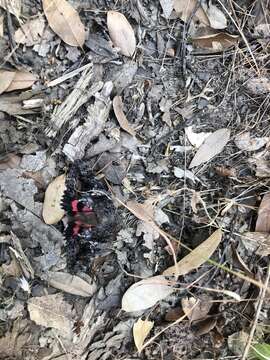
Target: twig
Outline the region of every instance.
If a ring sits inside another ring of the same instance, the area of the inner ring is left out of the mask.
[[[259,74],[260,74],[260,70],[258,66],[257,62],[252,51],[246,38],[243,32],[238,25],[224,5],[220,0],[217,0],[226,13],[230,18],[234,25],[235,25],[243,40],[246,45],[249,52],[252,58],[255,65],[256,69],[258,73]]]
[[[241,360],[245,360],[247,358],[250,348],[251,344],[256,328],[258,320],[261,310],[265,297],[266,293],[266,290],[268,287],[270,276],[270,265],[269,263],[268,268],[265,283],[260,295],[260,299],[257,308],[256,313],[251,329],[248,340],[246,344],[244,352],[242,356]]]

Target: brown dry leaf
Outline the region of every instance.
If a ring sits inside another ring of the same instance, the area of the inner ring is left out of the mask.
[[[250,132],[248,131],[249,132],[245,132],[236,136],[234,141],[235,141],[236,146],[241,150],[248,151],[255,151],[260,149],[261,148],[266,145],[269,140],[269,137],[251,138]]]
[[[96,283],[90,284],[78,276],[63,272],[48,271],[44,280],[51,286],[55,288],[66,292],[71,294],[80,296],[84,297],[88,297],[93,296],[97,289]]]
[[[7,90],[15,76],[15,72],[3,70],[0,70],[0,94],[1,94]]]
[[[238,35],[233,35],[223,32],[217,32],[217,31],[210,28],[205,28],[207,29],[201,29],[192,37],[192,41],[194,45],[200,48],[208,49],[212,52],[221,52],[230,48],[236,44],[238,43],[239,37]]]
[[[215,167],[215,170],[219,176],[228,177],[237,177],[237,174],[236,169],[228,167],[222,166],[219,166]]]
[[[201,6],[198,7],[198,3],[198,1],[196,0],[174,0],[174,8],[177,14],[178,14],[182,21],[187,22],[190,18],[193,13],[195,8],[199,7],[198,8],[196,12],[194,13],[193,17],[194,21],[198,21],[203,24],[208,26],[210,25],[209,20],[205,12]]]
[[[63,294],[53,294],[39,297],[35,297],[28,300],[28,308],[30,319],[38,325],[55,328],[60,331],[63,336],[70,338],[72,335],[72,331],[74,320],[74,314],[71,306],[68,302],[64,300]]]
[[[45,15],[48,21],[49,25],[56,34],[66,43],[71,46],[78,46],[82,47],[85,41],[86,34],[83,23],[81,21],[77,11],[65,0],[43,0],[43,7]]]
[[[4,170],[9,169],[18,168],[21,162],[21,157],[15,154],[15,153],[12,153],[8,154],[3,158],[0,161],[0,170]]]
[[[15,42],[20,44],[24,44],[27,46],[32,46],[40,43],[44,31],[45,25],[45,20],[40,15],[39,17],[32,20],[30,20],[23,25],[15,32],[14,37]]]
[[[182,259],[177,263],[178,271],[178,275],[183,275],[197,268],[209,259],[216,249],[220,243],[222,238],[222,231],[218,228],[211,236]],[[163,275],[168,276],[175,274],[175,266],[171,266],[163,272]]]
[[[173,293],[174,289],[171,282],[167,280],[164,276],[159,275],[142,280],[134,284],[127,290],[123,296],[122,301],[122,310],[129,312],[139,311],[144,310],[153,306],[159,301],[164,299],[169,295]]]
[[[122,129],[129,133],[130,135],[135,136],[136,136],[136,132],[133,130],[128,121],[123,111],[123,103],[121,97],[117,95],[117,96],[114,97],[113,102],[113,109],[116,117]]]
[[[37,77],[31,73],[26,71],[12,71],[0,70],[0,84],[2,78],[5,79],[6,85],[7,85],[6,79],[12,80],[8,82],[10,83],[8,85],[3,91],[2,85],[1,83],[1,90],[3,92],[9,92],[11,91],[23,89],[31,87],[33,84],[37,79]]]
[[[184,313],[182,309],[183,308],[179,306],[168,310],[165,316],[165,320],[169,322],[171,322],[175,321],[184,315]]]
[[[146,222],[154,223],[154,209],[151,203],[147,203],[142,204],[132,200],[133,201],[128,201],[127,204],[128,209],[139,219]]]
[[[208,333],[216,326],[217,320],[215,317],[209,317],[196,323],[194,332],[195,336],[200,336]]]
[[[192,167],[198,166],[208,161],[221,152],[228,142],[230,138],[230,129],[224,128],[223,128],[216,131],[206,138],[206,139],[200,147],[191,162],[189,166],[189,168],[194,168]]]
[[[263,232],[270,233],[270,193],[267,193],[264,195],[258,210],[258,217],[257,219],[255,231],[258,232]]]
[[[146,338],[150,332],[153,327],[154,323],[154,322],[146,320],[143,320],[140,318],[134,323],[133,328],[133,334],[134,342],[139,353],[142,351],[143,345]]]
[[[0,7],[1,7],[6,10],[7,10],[12,14],[16,16],[17,18],[20,16],[21,12],[21,0],[0,0]]]
[[[132,57],[135,51],[136,47],[136,40],[135,36],[134,31],[130,24],[124,15],[119,12],[115,11],[108,11],[107,16],[107,24],[110,36],[114,46],[119,48],[122,54],[128,57]]]
[[[204,298],[206,299],[200,299],[200,300],[193,297],[185,297],[187,298],[182,298],[181,303],[183,311],[186,315],[190,321],[191,324],[194,321],[201,320],[203,319],[207,316],[212,305],[211,301],[210,303],[210,298],[206,297]]]
[[[262,256],[266,256],[270,255],[270,235],[269,233],[261,232],[246,232],[242,234],[241,239],[246,249],[253,253],[255,252],[258,255]]]
[[[64,211],[61,207],[61,202],[65,189],[66,189],[65,184],[65,177],[64,173],[54,179],[49,185],[46,189],[42,215],[45,223],[48,224],[54,224],[61,220],[64,215]]]

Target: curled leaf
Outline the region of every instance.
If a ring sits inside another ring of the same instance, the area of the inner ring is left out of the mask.
[[[153,327],[154,323],[154,322],[146,320],[142,320],[140,317],[139,320],[134,324],[133,329],[133,336],[136,347],[139,353],[140,353],[143,347],[144,342],[146,338],[150,332]]]
[[[163,276],[155,276],[147,279],[144,279],[134,284],[127,290],[123,296],[122,301],[122,309],[127,312],[131,312],[143,310],[155,305],[158,301],[162,300],[172,293],[174,289],[169,281]]]
[[[186,274],[192,270],[197,268],[209,259],[216,249],[220,243],[222,238],[222,231],[218,228],[211,236],[182,259],[177,263],[178,275],[182,275]],[[166,276],[174,275],[176,268],[175,266],[171,266],[162,273]]]
[[[65,0],[43,0],[43,6],[44,12],[50,26],[55,33],[66,43],[71,46],[78,46],[82,47],[85,41],[86,34],[84,27],[76,10]]]
[[[55,178],[49,185],[46,189],[42,215],[45,223],[48,224],[54,224],[61,220],[64,215],[64,211],[61,207],[61,202],[65,189],[65,176],[64,174]]]
[[[270,192],[264,195],[258,210],[258,217],[257,219],[255,231],[258,232],[265,232],[269,234],[270,232]]]
[[[124,15],[119,12],[115,11],[108,11],[107,16],[107,24],[110,36],[113,43],[116,47],[120,48],[122,54],[129,57],[132,57],[135,51],[136,47],[136,41],[134,31],[130,24]]]

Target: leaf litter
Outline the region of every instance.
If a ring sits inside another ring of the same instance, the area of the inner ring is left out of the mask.
[[[175,0],[155,2],[150,8],[140,1],[123,3],[118,10],[112,2],[95,1],[91,10],[83,2],[67,1],[20,2],[12,1],[0,2],[2,9],[1,45],[0,118],[0,223],[1,319],[3,323],[0,340],[1,354],[6,357],[43,358],[98,359],[133,357],[136,349],[148,360],[163,356],[197,358],[199,349],[202,357],[231,357],[228,334],[249,332],[258,292],[254,285],[267,292],[264,278],[269,258],[267,191],[267,180],[270,174],[267,117],[268,100],[267,47],[267,13],[256,6],[251,10],[243,3],[240,13],[233,2],[223,5],[220,1],[204,2]],[[65,180],[63,175],[78,158],[93,172],[93,187],[90,194],[84,192],[80,181],[76,182],[76,198],[70,192],[72,213],[65,214],[60,207]],[[84,208],[79,201],[105,195],[114,202],[117,226],[105,227],[114,210],[92,204],[99,226],[89,224],[89,204]],[[68,222],[74,236],[79,228],[86,237],[70,246],[62,237]],[[67,268],[67,258],[74,251],[81,254],[73,268]],[[262,328],[267,307],[265,303],[259,317]],[[105,186],[100,194],[95,187],[96,180]],[[106,241],[112,234],[117,228],[114,241]],[[245,19],[245,27],[238,28],[243,15]],[[93,255],[86,259],[90,243]],[[81,265],[88,261],[89,272]],[[60,187],[52,185],[60,178]]]

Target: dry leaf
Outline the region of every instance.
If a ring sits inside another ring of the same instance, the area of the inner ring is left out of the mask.
[[[259,77],[255,78],[251,78],[246,81],[245,86],[252,94],[259,95],[266,94],[270,92],[270,78],[264,77]]]
[[[235,141],[236,146],[241,150],[248,151],[254,151],[258,150],[264,146],[266,145],[269,140],[269,137],[253,138],[251,138],[250,133],[249,131],[236,136]]]
[[[260,256],[266,256],[270,255],[270,235],[269,233],[261,232],[246,232],[242,234],[241,239],[246,249],[250,251],[250,253],[255,253]],[[254,277],[254,275],[251,276]]]
[[[216,6],[211,3],[208,5],[204,3],[202,6],[209,20],[210,24],[210,26],[214,29],[223,29],[227,27],[227,21],[226,17],[220,9]]]
[[[212,133],[210,132],[203,132],[197,133],[193,132],[192,126],[190,126],[185,128],[185,133],[190,143],[197,148],[199,148],[202,144]]]
[[[169,18],[172,12],[174,4],[174,0],[159,0],[161,6],[163,11],[164,16],[167,20]]]
[[[135,136],[136,136],[136,132],[133,130],[128,121],[123,111],[123,103],[121,97],[117,95],[117,96],[114,97],[113,102],[113,107],[115,115],[122,129],[129,133],[130,135]]]
[[[80,296],[85,297],[90,297],[95,293],[97,288],[95,283],[90,284],[78,276],[63,272],[48,271],[44,278],[49,285],[55,288],[66,292],[71,294]]]
[[[21,12],[21,0],[0,0],[0,7],[1,7],[6,10],[7,10],[12,14],[16,16],[17,18],[20,16]]]
[[[63,336],[72,337],[72,332],[74,317],[72,306],[66,300],[65,302],[62,294],[54,294],[38,297],[34,297],[28,300],[28,308],[30,319],[38,325],[55,328],[60,331]]]
[[[12,71],[0,70],[0,93],[3,92],[8,92],[16,90],[23,89],[31,87],[36,80],[37,80],[36,76],[35,76],[29,72],[25,71]]]
[[[216,30],[211,29],[207,28],[207,30],[204,29],[197,32],[197,34],[192,37],[192,43],[196,46],[200,48],[202,48],[210,50],[210,52],[221,52],[230,48],[236,44],[238,43],[239,37],[238,35],[233,35],[223,32],[216,32]]]
[[[184,170],[178,167],[174,167],[174,176],[178,178],[185,178],[189,179],[195,183],[198,178],[189,170]]]
[[[18,168],[21,162],[21,157],[15,154],[15,153],[12,153],[8,154],[3,158],[0,161],[0,170],[4,170],[9,169]]]
[[[123,296],[122,301],[122,309],[127,312],[132,312],[137,311],[144,310],[151,307],[157,303],[158,301],[162,300],[172,293],[174,289],[170,282],[163,276],[160,275],[144,279],[134,284],[127,290]]]
[[[192,167],[198,166],[208,161],[221,152],[228,142],[230,138],[230,130],[225,128],[217,130],[208,137],[207,138],[200,147],[192,160],[189,166],[189,168],[194,168]]]
[[[216,317],[209,317],[196,323],[194,331],[195,336],[201,336],[201,335],[209,333],[216,325],[217,321]]]
[[[193,297],[185,297],[187,298],[182,298],[181,303],[183,311],[186,315],[190,321],[191,324],[194,321],[201,320],[205,318],[209,312],[210,308],[211,308],[212,304],[209,297],[205,297],[205,299],[197,299]]]
[[[15,76],[15,72],[3,70],[0,70],[0,94],[1,94],[7,90]]]
[[[65,0],[43,0],[43,7],[45,15],[48,21],[49,25],[56,34],[66,43],[71,46],[78,46],[82,47],[85,41],[86,34],[83,23],[81,21],[77,11]]]
[[[196,0],[174,0],[174,8],[176,12],[179,16],[184,22],[187,22],[190,18],[193,14],[193,21],[198,21],[205,25],[210,25],[209,20],[205,12],[201,6],[198,6],[198,1]],[[194,14],[193,13],[196,7],[197,8],[196,12]]]
[[[154,322],[146,320],[142,320],[140,317],[135,324],[134,322],[133,329],[133,334],[134,342],[139,353],[140,353],[143,347],[144,342],[146,338],[150,332],[153,327],[154,323]]]
[[[61,207],[61,202],[65,189],[66,189],[65,184],[65,176],[64,174],[57,177],[51,182],[47,188],[45,193],[45,197],[43,207],[43,213],[42,213],[45,224],[54,224],[61,220],[64,215],[64,211]]]
[[[14,37],[16,43],[24,44],[27,46],[32,46],[36,44],[39,44],[44,31],[45,26],[45,22],[43,18],[40,15],[38,18],[31,20],[27,22],[23,25],[15,32]]]
[[[4,15],[0,15],[0,37],[1,39],[4,35]]]
[[[258,210],[258,217],[257,219],[255,231],[258,232],[263,232],[270,233],[270,193],[267,193],[264,195]]]
[[[126,56],[132,57],[135,51],[136,47],[136,41],[134,31],[125,16],[119,12],[113,11],[108,11],[107,16],[107,24],[110,36],[114,46],[120,48],[121,53]]]
[[[201,244],[193,250],[181,260],[177,263],[178,269],[178,275],[184,275],[193,270],[197,268],[209,259],[216,249],[220,243],[222,238],[222,230],[218,229],[206,240]],[[175,274],[175,266],[171,266],[163,272],[163,275],[168,276]]]

